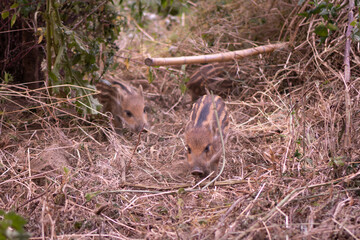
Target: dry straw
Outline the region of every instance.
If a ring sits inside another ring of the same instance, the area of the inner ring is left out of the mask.
[[[184,146],[182,141],[184,129],[191,107],[190,97],[182,94],[179,87],[183,79],[183,71],[174,67],[154,69],[154,83],[147,85],[146,68],[143,64],[143,56],[133,46],[160,50],[156,42],[151,42],[140,32],[122,33],[118,60],[120,68],[113,76],[129,81],[135,86],[143,84],[151,125],[150,131],[139,136],[122,129],[117,135],[109,123],[108,115],[78,116],[74,100],[82,100],[72,95],[61,98],[48,95],[46,89],[29,90],[23,85],[0,84],[0,209],[7,211],[14,210],[28,220],[26,230],[32,234],[32,239],[284,239],[316,238],[321,239],[360,239],[359,181],[360,177],[360,105],[360,73],[359,44],[353,41],[348,46],[345,33],[348,26],[348,12],[353,10],[354,18],[358,20],[358,12],[348,7],[348,1],[328,1],[344,5],[335,20],[339,28],[321,45],[313,30],[323,19],[315,15],[306,20],[297,14],[311,8],[296,5],[298,1],[232,1],[222,6],[212,1],[199,1],[193,8],[194,15],[186,18],[192,29],[190,36],[183,28],[175,29],[179,39],[175,44],[177,53],[185,56],[219,53],[231,48],[240,49],[290,39],[294,47],[288,51],[280,51],[275,54],[264,54],[232,62],[236,72],[231,78],[234,82],[231,89],[217,89],[214,93],[223,95],[230,113],[230,135],[226,145],[226,162],[223,172],[213,184],[206,187],[207,181],[200,183],[187,172]],[[152,36],[166,36],[168,32],[159,19],[155,29],[142,29]],[[350,78],[343,78],[345,49],[349,49]],[[189,65],[186,73],[190,75],[198,66]],[[130,65],[123,60],[133,55]],[[230,79],[221,74],[217,81]],[[131,159],[131,168],[126,168]]]

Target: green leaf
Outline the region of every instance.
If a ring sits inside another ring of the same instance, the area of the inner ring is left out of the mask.
[[[178,190],[178,194],[180,194],[185,193],[185,189],[183,188],[179,188]]]
[[[52,83],[54,84],[52,85],[56,85],[56,84],[58,80],[57,76],[51,71],[47,74],[49,74],[49,78],[50,78]]]
[[[112,70],[116,70],[119,66],[120,64],[117,62],[113,64],[110,69]]]
[[[7,84],[9,83],[9,74],[6,72],[5,71],[4,78],[4,83]]]
[[[338,30],[338,28],[335,24],[329,23],[327,23],[326,26],[329,30],[334,31]]]
[[[12,228],[20,232],[24,230],[23,229],[24,226],[27,222],[24,218],[20,216],[13,212],[9,212],[5,217],[4,219],[9,220],[10,220],[12,224]]]
[[[359,31],[355,33],[352,35],[352,37],[353,41],[358,42],[360,42],[360,32]]]
[[[184,72],[185,72],[186,68],[186,66],[188,65],[185,64],[181,65],[181,71]]]
[[[333,6],[332,8],[331,6],[330,12],[332,17],[335,17],[333,18],[337,17],[338,13],[338,11],[340,8],[340,6]]]
[[[13,16],[12,15],[11,23],[11,27],[15,24],[17,17],[15,12]]]
[[[180,89],[182,94],[185,94],[186,90],[187,89],[185,84],[180,84]]]
[[[328,30],[324,24],[323,23],[319,25],[315,28],[315,32],[318,36],[323,37],[327,37],[328,35]]]
[[[309,17],[309,13],[307,12],[301,12],[303,13],[299,13],[298,16],[300,16],[308,18]]]
[[[202,220],[198,220],[198,223],[201,225],[207,225],[208,221],[205,219],[200,219]]]
[[[323,2],[319,4],[316,8],[309,10],[309,14],[316,14],[320,13],[322,9],[326,7],[328,5],[324,2]]]
[[[313,166],[313,160],[310,158],[305,158],[305,160],[304,158],[305,162],[312,166]]]
[[[327,36],[325,37],[321,36],[320,39],[320,43],[324,43],[326,40]]]
[[[148,81],[150,85],[153,81],[154,79],[154,78],[153,74],[152,69],[150,66],[149,68]]]
[[[163,215],[167,215],[168,213],[168,212],[167,208],[163,206],[159,206],[157,210],[159,214]]]
[[[65,46],[60,46],[59,50],[58,50],[54,65],[52,66],[54,66],[52,71],[54,75],[55,75],[57,79],[60,78],[59,72],[61,67],[61,64],[63,57],[65,49]]]
[[[9,11],[4,11],[1,13],[2,19],[6,19],[9,15]]]
[[[190,81],[190,77],[186,76],[184,79],[184,83],[188,83]]]
[[[89,53],[89,50],[81,40],[78,36],[75,35],[75,33],[73,33],[73,37],[74,43],[77,48],[79,51],[83,51],[87,53]]]
[[[29,239],[30,235],[30,234],[25,231],[24,227],[27,222],[23,217],[19,215],[14,212],[5,213],[4,211],[0,210],[0,216],[3,216],[2,220],[0,220],[0,240],[14,239],[25,240]]]
[[[161,5],[163,9],[167,7],[167,0],[161,0]]]
[[[336,159],[335,158],[334,163],[336,166],[340,166],[340,167],[345,165],[345,162],[341,159]]]
[[[10,8],[13,9],[18,7],[19,5],[19,4],[15,2],[15,3],[12,4]]]
[[[85,195],[85,199],[88,201],[90,201],[90,200],[98,195],[98,192],[93,192],[95,193],[88,193]]]
[[[84,77],[83,73],[77,70],[73,70],[73,76],[75,81],[76,81],[79,86],[83,86],[83,77]]]
[[[81,59],[82,55],[81,54],[77,54],[73,57],[72,61],[72,65],[76,65],[78,62],[79,64],[79,62]]]
[[[349,24],[354,27],[356,26],[357,22],[356,20],[353,21]]]
[[[94,64],[96,61],[96,56],[92,54],[87,54],[86,59],[86,63],[89,64]]]
[[[325,17],[325,15],[328,16],[329,14],[329,10],[326,8],[324,8],[320,11],[319,15]]]

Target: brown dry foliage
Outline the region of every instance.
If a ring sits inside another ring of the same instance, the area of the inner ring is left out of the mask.
[[[27,229],[35,239],[140,239],[313,239],[343,239],[360,238],[359,166],[360,162],[360,105],[359,42],[351,45],[351,82],[349,86],[351,101],[351,149],[344,149],[345,97],[343,69],[347,13],[345,8],[337,18],[339,29],[321,46],[316,37],[313,33],[314,24],[320,20],[315,16],[306,21],[296,14],[302,11],[295,1],[276,1],[240,1],[225,5],[220,12],[214,1],[197,3],[198,7],[193,7],[194,15],[189,17],[192,34],[175,43],[177,54],[201,54],[221,51],[231,45],[237,50],[270,40],[293,39],[293,49],[241,60],[234,63],[238,69],[233,88],[226,91],[225,99],[231,115],[231,133],[227,144],[225,169],[217,183],[204,189],[195,185],[196,181],[186,170],[183,132],[191,107],[190,96],[180,94],[179,85],[183,78],[182,71],[175,68],[161,68],[154,70],[155,82],[147,85],[147,68],[140,62],[146,57],[134,50],[128,50],[128,46],[146,46],[147,38],[136,31],[132,42],[123,34],[118,59],[121,69],[113,75],[136,85],[142,84],[150,110],[151,132],[138,136],[125,130],[119,136],[115,133],[106,118],[77,117],[72,100],[49,97],[43,89],[32,94],[20,85],[1,85],[0,160],[0,209],[13,210],[28,219]],[[213,41],[210,47],[203,38],[205,32]],[[133,58],[127,70],[125,60],[130,54]],[[344,167],[335,165],[341,161],[346,163]],[[188,66],[189,72],[194,70],[195,66]],[[68,107],[61,106],[60,101],[64,101]]]

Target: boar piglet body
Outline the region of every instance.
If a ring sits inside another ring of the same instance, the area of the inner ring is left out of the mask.
[[[224,101],[218,96],[214,96],[214,101],[211,95],[204,95],[194,103],[190,117],[190,120],[185,129],[185,139],[187,150],[187,159],[191,169],[191,174],[204,177],[213,171],[216,171],[221,154],[221,142],[220,131],[222,132],[223,138],[226,141],[229,124],[228,113]],[[218,126],[215,113],[215,107],[219,118],[220,124],[220,130]]]
[[[101,92],[98,96],[99,101],[103,106],[103,110],[106,112],[111,112],[113,116],[114,120],[114,124],[116,128],[121,128],[123,123],[127,127],[131,130],[137,132],[141,131],[148,126],[147,115],[145,108],[144,99],[141,86],[139,90],[129,86],[123,82],[118,80],[101,80],[95,87]]]

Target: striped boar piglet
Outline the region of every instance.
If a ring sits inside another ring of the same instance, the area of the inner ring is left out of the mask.
[[[221,131],[224,140],[226,141],[229,127],[229,122],[227,110],[224,102],[221,97],[214,95],[214,98],[210,95],[204,95],[193,104],[191,115],[185,130],[185,139],[187,151],[187,158],[192,174],[202,177],[204,177],[217,170],[222,150],[220,132]],[[218,115],[220,126],[219,130],[215,113],[215,108]]]
[[[106,80],[104,79],[99,81],[100,82],[96,84],[96,88],[101,92],[98,96],[99,101],[103,106],[104,112],[111,112],[113,116],[114,120],[113,122],[116,128],[122,128],[123,124],[132,131],[139,132],[148,127],[147,114],[145,107],[143,94],[141,84],[140,89],[136,89],[128,85],[121,81],[117,80]]]

